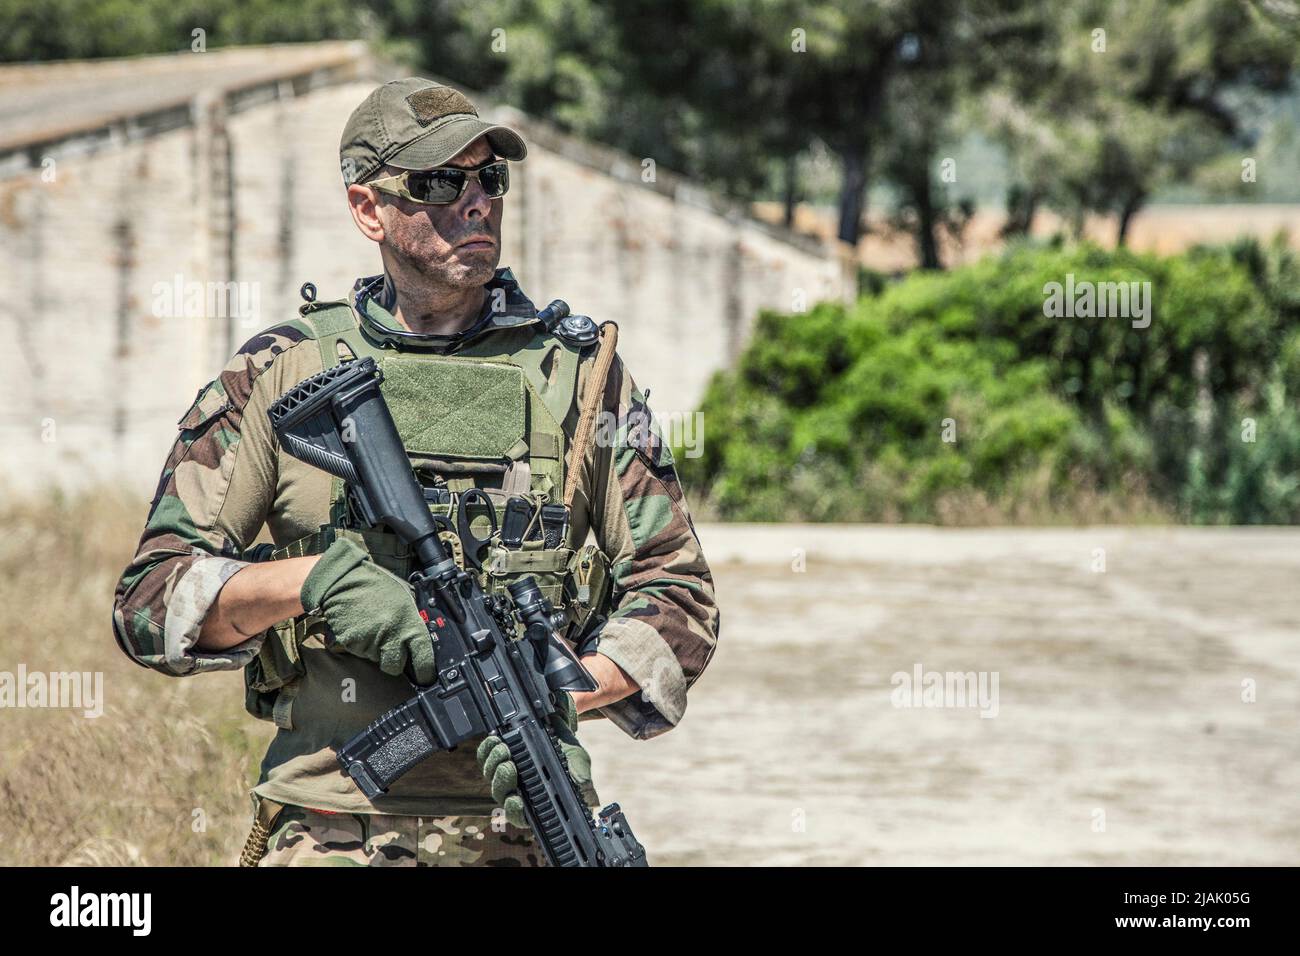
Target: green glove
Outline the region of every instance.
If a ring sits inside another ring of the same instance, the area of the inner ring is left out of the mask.
[[[522,798],[517,791],[517,769],[510,757],[508,748],[498,736],[486,736],[477,749],[477,757],[486,780],[490,782],[492,798],[504,809],[508,822],[517,827],[527,827]],[[592,777],[589,753],[579,744],[576,735],[578,717],[575,705],[567,693],[559,692],[557,701],[558,709],[551,717],[552,726],[559,740],[560,749],[581,792],[589,789]]]
[[[354,655],[376,662],[385,673],[400,677],[409,662],[417,684],[431,684],[436,676],[434,649],[427,628],[417,610],[410,587],[395,575],[376,564],[363,549],[350,540],[338,539],[325,551],[302,585],[300,599],[305,610],[321,612],[332,632],[334,641]]]

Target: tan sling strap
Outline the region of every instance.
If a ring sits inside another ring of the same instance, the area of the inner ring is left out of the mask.
[[[600,342],[574,439],[570,460],[570,466],[565,477],[564,504],[571,510],[577,487],[577,480],[590,443],[592,439],[599,407],[605,392],[608,377],[616,351],[618,332],[616,323],[608,321],[600,325]]]

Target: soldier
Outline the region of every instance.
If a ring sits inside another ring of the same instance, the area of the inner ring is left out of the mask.
[[[383,390],[432,509],[471,487],[483,488],[498,505],[513,494],[540,505],[569,504],[567,518],[528,560],[545,593],[568,608],[581,639],[577,649],[600,689],[571,695],[560,734],[571,769],[594,807],[589,758],[574,736],[579,714],[606,717],[635,740],[662,734],[682,720],[689,689],[712,656],[719,628],[713,586],[667,446],[613,346],[614,330],[579,315],[557,325],[545,323],[508,268],[497,268],[509,163],[523,160],[527,150],[517,132],[484,122],[463,93],[413,77],[376,88],[352,114],[342,136],[340,156],[352,221],[379,248],[384,273],[358,280],[347,300],[304,303],[299,316],[252,337],[182,417],[137,551],[116,590],[113,624],[117,643],[138,663],[174,677],[244,667],[247,710],[279,727],[262,763],[243,865],[538,865],[544,862],[525,823],[508,752],[494,737],[428,758],[371,803],[340,768],[332,751],[409,694],[408,672],[423,684],[431,680],[432,648],[405,581],[409,557],[401,541],[384,529],[359,527],[340,482],[282,452],[268,423],[267,407],[292,385],[339,362],[372,355],[385,371]],[[583,408],[616,425],[593,438],[578,434]],[[263,526],[275,544],[253,547]]]

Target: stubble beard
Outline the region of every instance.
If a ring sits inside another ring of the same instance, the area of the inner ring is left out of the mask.
[[[390,310],[396,306],[400,295],[404,322],[413,330],[440,318],[448,308],[459,309],[468,302],[467,297],[482,296],[484,287],[493,277],[500,254],[499,243],[490,251],[459,253],[452,243],[464,242],[469,236],[486,233],[495,237],[499,232],[485,221],[447,240],[432,222],[418,217],[397,217],[387,223],[383,254],[388,279],[381,304]]]
[[[402,273],[421,284],[440,288],[465,289],[482,286],[493,277],[499,258],[499,245],[490,256],[482,253],[471,253],[459,258],[454,249],[441,259],[423,247],[424,241],[411,242],[407,236],[398,236],[389,248]]]

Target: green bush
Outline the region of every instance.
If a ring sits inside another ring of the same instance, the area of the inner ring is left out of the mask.
[[[1300,513],[1300,495],[1293,477],[1300,462],[1300,416],[1291,410],[1300,388],[1300,271],[1286,246],[1239,243],[1167,258],[1084,246],[1061,249],[1027,244],[951,273],[920,272],[862,297],[850,308],[824,302],[805,314],[761,313],[749,346],[735,368],[714,376],[703,401],[707,438],[701,458],[683,460],[683,478],[719,517],[736,520],[877,520],[950,521],[1177,518],[1207,522],[1295,521]],[[1150,325],[1135,317],[1065,317],[1046,314],[1047,288],[1073,274],[1075,282],[1149,282]],[[1255,419],[1255,441],[1243,440],[1243,419]]]

